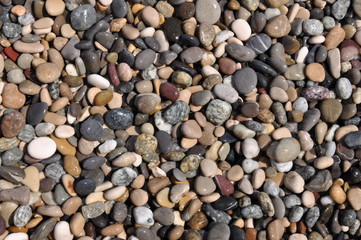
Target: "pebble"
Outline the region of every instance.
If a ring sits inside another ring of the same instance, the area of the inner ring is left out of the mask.
[[[213,24],[217,22],[220,17],[221,13],[221,9],[217,1],[213,0],[208,1],[202,0],[196,2],[196,13],[195,11],[197,21],[201,23]]]
[[[208,106],[206,112],[206,116],[208,120],[217,125],[220,125],[224,123],[229,117],[232,109],[230,104],[224,101],[217,99],[213,100],[208,104]]]
[[[96,13],[94,7],[89,4],[85,4],[80,6],[79,6],[72,11],[70,16],[71,26],[76,30],[84,31],[85,30],[89,29],[96,21]]]
[[[234,87],[238,92],[240,94],[247,94],[249,93],[256,87],[257,83],[257,76],[254,70],[250,68],[244,68],[235,72],[235,73],[232,78],[232,82]]]
[[[38,137],[30,142],[27,148],[27,150],[31,157],[38,159],[45,159],[51,157],[56,151],[56,144],[51,138],[45,137]]]
[[[141,207],[135,207],[133,211],[134,218],[136,223],[142,225],[147,226],[151,226],[154,224],[153,213],[149,208],[144,207],[140,206]]]

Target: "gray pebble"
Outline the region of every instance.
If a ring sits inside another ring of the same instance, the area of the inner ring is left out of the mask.
[[[292,222],[296,222],[300,221],[304,213],[304,212],[303,208],[299,206],[294,206],[296,207],[293,207],[289,215],[289,221]]]
[[[320,216],[320,210],[317,206],[310,208],[307,212],[305,216],[305,222],[308,227],[313,227],[319,218]]]
[[[228,225],[224,223],[216,223],[218,224],[211,225],[211,227],[209,231],[207,236],[207,240],[228,240],[230,237],[230,229]]]
[[[22,159],[23,155],[23,151],[18,148],[13,148],[6,151],[5,151],[1,157],[1,163],[2,165],[11,166],[16,166],[18,162]]]
[[[114,185],[119,186],[127,186],[137,177],[137,173],[131,168],[129,167],[125,167],[116,171],[112,174],[111,181]]]
[[[15,38],[19,37],[22,31],[22,29],[20,25],[15,23],[7,22],[5,22],[2,27],[2,31],[5,36],[9,38]]]
[[[229,215],[223,211],[219,210],[215,210],[209,203],[207,203],[203,205],[203,209],[207,216],[211,218],[214,222],[220,223],[224,223],[229,224],[229,223],[231,220],[231,216]]]
[[[82,215],[86,218],[94,218],[99,216],[104,213],[105,209],[105,205],[103,202],[99,201],[98,201],[96,202],[95,202],[85,205],[81,207]]]
[[[241,209],[241,213],[243,217],[248,219],[250,218],[255,219],[259,219],[263,217],[263,213],[261,207],[257,205],[251,205],[246,207],[245,207]]]
[[[72,27],[76,30],[83,31],[89,29],[92,25],[96,23],[96,14],[95,10],[93,6],[89,4],[85,4],[80,6],[79,6],[71,12],[70,18],[71,24]]]
[[[257,84],[257,77],[256,72],[251,68],[247,67],[236,71],[234,75],[232,77],[232,83],[233,87],[237,90],[239,94],[247,94],[253,91]]]
[[[231,85],[227,84],[217,84],[213,89],[214,94],[220,99],[221,99],[229,103],[233,103],[237,101],[239,97],[238,93]]]
[[[213,96],[211,91],[209,90],[202,90],[204,91],[200,91],[193,94],[192,95],[191,100],[192,98],[192,104],[196,105],[197,106],[203,106],[209,103]]]
[[[53,178],[56,182],[59,182],[62,175],[66,174],[66,173],[63,168],[60,164],[52,163],[47,166],[44,171],[45,175],[45,176]]]
[[[25,124],[24,128],[22,130],[18,136],[18,139],[27,143],[28,143],[33,139],[36,137],[34,127],[28,124]]]
[[[222,125],[229,117],[231,113],[232,109],[231,105],[228,103],[224,101],[217,99],[213,100],[208,104],[206,111],[206,116],[209,121],[217,125]]]
[[[310,19],[303,22],[303,26],[304,32],[308,34],[309,35],[314,36],[322,34],[323,30],[323,26],[322,22],[316,19]]]
[[[286,208],[291,208],[295,206],[301,205],[301,201],[299,197],[296,195],[293,194],[286,196],[283,200]]]
[[[181,100],[174,102],[173,104],[169,106],[164,110],[162,111],[162,115],[168,123],[172,124],[176,124],[180,122],[185,119],[188,115],[190,111],[189,105],[183,101]]]
[[[337,80],[336,83],[335,89],[338,96],[343,99],[347,99],[350,98],[351,95],[353,90],[352,91],[352,86],[350,82],[347,78],[342,77]]]
[[[13,218],[13,222],[16,227],[23,227],[28,223],[32,216],[32,211],[31,207],[27,205],[22,205],[24,206],[19,206],[14,213]]]

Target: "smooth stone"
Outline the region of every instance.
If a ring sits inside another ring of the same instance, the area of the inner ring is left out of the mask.
[[[278,38],[286,36],[291,30],[291,26],[287,17],[285,16],[287,15],[279,15],[279,16],[272,18],[266,25],[264,31],[271,37],[273,37]]]
[[[131,126],[133,123],[134,114],[130,111],[125,109],[119,108],[117,109],[113,109],[109,111],[105,114],[104,120],[108,127],[114,130],[123,130]]]
[[[111,4],[111,9],[114,16],[114,17],[118,18],[122,18],[125,17],[128,12],[128,7],[125,1],[123,0],[113,0]]]
[[[51,138],[45,137],[39,137],[30,142],[27,148],[29,155],[37,159],[45,159],[51,157],[56,151],[56,144]]]
[[[51,63],[43,63],[36,67],[36,76],[40,82],[41,81],[43,83],[51,83],[58,79],[60,77],[61,73],[57,66],[55,64]]]
[[[211,178],[206,177],[198,176],[195,181],[194,187],[196,192],[201,195],[208,195],[212,193],[216,190],[216,186]]]
[[[256,87],[257,83],[257,77],[256,72],[252,69],[247,67],[236,71],[236,72],[232,77],[232,82],[235,89],[241,94],[247,94],[251,92]]]
[[[149,208],[144,207],[140,206],[142,207],[135,207],[133,210],[133,215],[136,223],[142,225],[147,226],[151,226],[154,224],[153,213]]]
[[[95,10],[93,6],[89,4],[86,4],[79,6],[72,11],[70,16],[71,26],[76,30],[83,31],[89,29],[95,22],[96,24],[96,14]]]
[[[151,49],[147,49],[137,54],[134,65],[136,69],[143,70],[150,66],[154,61],[156,57],[156,53],[152,50]]]
[[[238,20],[233,21],[231,25],[232,31],[236,34],[237,38],[241,40],[242,41],[248,40],[251,35],[251,33],[252,31],[250,26],[246,20],[242,19],[236,19]]]
[[[214,0],[210,0],[208,1],[204,0],[200,0],[196,2],[196,18],[198,22],[202,23],[215,24],[219,19],[221,15],[221,9],[218,2]]]
[[[278,144],[275,150],[275,156],[277,161],[280,162],[286,162],[293,161],[299,154],[301,149],[300,146],[299,142],[296,139],[292,138],[283,138]]]
[[[304,32],[308,34],[308,35],[315,36],[322,34],[322,33],[324,29],[323,25],[321,21],[316,19],[310,19],[303,22],[303,28]]]
[[[306,184],[305,188],[310,191],[315,192],[324,192],[328,190],[331,187],[332,183],[332,178],[331,173],[327,170],[322,170],[318,172],[317,172],[308,184]]]
[[[239,96],[238,93],[231,85],[227,84],[217,84],[213,89],[214,94],[219,98],[229,103],[233,103],[237,101]]]
[[[184,63],[190,64],[195,63],[201,60],[203,56],[204,53],[202,49],[198,47],[191,47],[186,49],[181,52],[180,57],[181,61],[186,62]]]
[[[225,46],[225,50],[228,55],[235,60],[241,62],[245,62],[252,61],[256,56],[256,54],[254,50],[248,47],[235,43],[230,43]]]
[[[326,99],[322,102],[321,109],[321,114],[325,121],[330,122],[335,122],[340,116],[342,112],[342,105],[339,101],[335,99],[329,98],[330,99]]]
[[[137,174],[132,168],[128,167],[124,167],[114,172],[111,178],[112,183],[117,186],[128,186],[137,176]]]
[[[169,226],[173,224],[175,218],[172,209],[165,207],[161,207],[159,208],[158,208],[153,212],[154,216],[154,220],[155,220],[161,224],[165,226]]]
[[[230,236],[230,229],[228,225],[224,223],[218,223],[214,224],[208,233],[207,238],[207,240],[228,240]]]
[[[338,96],[342,99],[347,99],[351,97],[352,91],[352,86],[349,80],[350,79],[344,78],[339,78],[336,82],[336,89],[335,89]]]
[[[162,115],[167,122],[171,124],[176,124],[180,122],[185,119],[188,115],[190,110],[188,104],[185,102],[181,100],[175,102],[162,111]]]
[[[84,138],[89,141],[97,141],[102,136],[104,131],[103,130],[102,125],[99,121],[92,119],[88,119],[82,123],[80,128],[80,132],[83,138]]]
[[[208,104],[206,111],[206,116],[209,121],[217,125],[220,125],[224,123],[229,117],[231,113],[232,108],[230,104],[224,101],[217,99],[213,100]]]
[[[257,53],[255,54],[260,54],[266,52],[271,46],[271,38],[267,35],[263,33],[259,33],[251,38],[247,43],[246,46],[252,49]]]
[[[76,183],[74,189],[79,196],[86,196],[93,192],[95,192],[94,191],[96,187],[96,182],[94,180],[90,179],[83,179]]]

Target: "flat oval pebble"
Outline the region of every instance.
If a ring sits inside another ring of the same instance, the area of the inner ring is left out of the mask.
[[[39,159],[45,159],[51,157],[56,151],[56,144],[51,138],[45,137],[39,137],[30,142],[27,148],[28,153],[34,158]]]

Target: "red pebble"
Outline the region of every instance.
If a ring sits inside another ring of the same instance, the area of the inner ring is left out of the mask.
[[[352,68],[356,68],[357,70],[361,70],[361,62],[357,60],[351,60],[350,63],[351,61]]]
[[[108,73],[110,77],[110,79],[113,85],[115,86],[119,86],[120,82],[117,72],[116,68],[114,63],[108,63]]]
[[[318,192],[312,192],[315,198],[315,201],[318,202],[320,198],[320,196]]]
[[[179,97],[180,94],[179,91],[174,84],[167,82],[165,82],[160,85],[160,92],[161,96],[167,99],[172,101],[176,101]]]
[[[268,92],[263,88],[258,88],[258,93],[262,94],[266,94]]]
[[[230,195],[234,193],[234,187],[232,183],[226,178],[221,175],[216,175],[214,178],[215,182],[220,190],[222,195],[225,196],[226,196]]]
[[[17,58],[19,57],[19,53],[18,53],[11,47],[6,47],[8,48],[4,48],[4,52],[12,61],[16,62]]]

